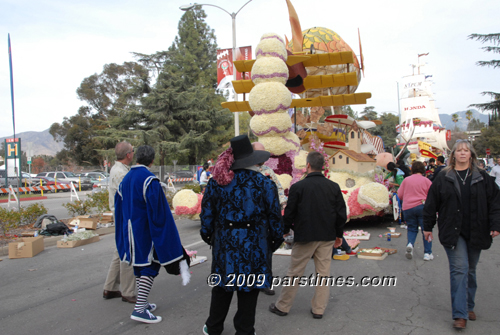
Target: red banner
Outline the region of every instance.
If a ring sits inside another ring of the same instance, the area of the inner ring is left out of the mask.
[[[232,49],[218,49],[217,52],[217,76],[218,86],[220,86],[222,81],[226,82],[229,81],[229,82],[233,80],[233,61]],[[236,60],[248,60],[252,59],[252,53],[251,46],[246,46],[244,47],[236,48]],[[245,73],[244,79],[242,73],[237,72],[236,80],[251,79],[251,72]]]

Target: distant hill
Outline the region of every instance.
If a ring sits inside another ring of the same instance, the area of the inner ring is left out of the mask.
[[[16,135],[17,138],[21,138],[21,151],[27,151],[27,142],[32,142],[32,146],[34,154],[34,156],[41,155],[46,155],[55,156],[57,152],[63,149],[64,145],[63,142],[56,142],[53,138],[48,129],[41,132],[30,131],[17,134]],[[7,137],[0,138],[2,144],[6,138],[12,138],[12,135]]]
[[[452,119],[452,114],[439,114],[439,116],[443,126],[447,129],[451,130],[455,130],[455,125]],[[465,131],[469,122],[466,117],[466,110],[455,113],[459,115],[459,120],[456,124],[459,130]],[[478,119],[488,125],[488,114],[483,114],[479,112],[475,109],[470,109],[473,113],[473,118]]]

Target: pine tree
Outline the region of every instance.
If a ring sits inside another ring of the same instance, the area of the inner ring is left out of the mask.
[[[178,26],[178,35],[166,53],[156,54],[142,57],[144,64],[158,68],[159,62],[162,62],[156,83],[149,94],[143,100],[145,123],[145,130],[143,134],[143,142],[157,147],[161,165],[165,165],[165,161],[177,159],[179,164],[188,164],[193,165],[202,163],[201,158],[208,158],[211,152],[220,145],[228,141],[232,135],[231,125],[232,117],[230,112],[220,107],[223,97],[216,92],[217,77],[216,66],[216,53],[217,47],[214,32],[204,21],[206,15],[199,5],[194,9],[186,12],[182,17]]]
[[[492,111],[492,119],[496,121],[498,117],[498,113],[500,112],[500,93],[488,91],[480,93],[484,96],[489,96],[493,99],[491,102],[478,104],[471,104],[470,106],[476,107],[483,111]],[[492,52],[498,54],[500,53],[500,33],[496,33],[492,34],[472,34],[468,36],[468,39],[472,39],[484,43],[488,42],[493,44],[493,46],[486,46],[481,49],[487,52]],[[479,66],[486,66],[496,68],[500,67],[500,60],[493,60],[489,61],[478,61],[476,64]]]

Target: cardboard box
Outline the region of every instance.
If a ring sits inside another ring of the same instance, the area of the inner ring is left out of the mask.
[[[391,238],[399,238],[401,235],[401,233],[393,233],[387,232],[383,234],[383,237],[387,238],[387,234],[391,234]]]
[[[23,238],[14,242],[9,243],[9,259],[24,258],[31,258],[39,253],[44,250],[44,245],[43,236],[39,236],[37,237],[33,237]]]
[[[71,241],[67,241],[65,242],[61,240],[57,242],[57,247],[60,248],[72,248],[77,247],[96,242],[100,240],[99,236],[94,236],[94,237],[87,239],[83,240]]]
[[[379,249],[383,250],[390,255],[397,253],[397,249],[383,248],[382,247]]]
[[[364,252],[364,250],[370,250],[374,248],[363,248],[357,253],[357,257],[360,258],[364,259],[381,260],[385,259],[387,257],[388,253],[384,250],[380,248],[377,249],[381,251],[381,253],[374,253]]]
[[[79,222],[78,227],[80,228],[84,228],[88,229],[93,230],[97,229],[97,223],[98,219],[95,217],[96,218],[90,217],[83,217],[79,219]]]

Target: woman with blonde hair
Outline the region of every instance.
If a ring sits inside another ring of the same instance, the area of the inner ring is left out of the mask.
[[[491,177],[483,170],[478,168],[476,151],[468,140],[458,140],[453,147],[449,159],[449,166],[437,175],[429,191],[424,208],[424,234],[427,241],[432,241],[433,235],[432,230],[436,222],[436,214],[438,214],[439,239],[445,250],[449,261],[451,301],[452,301],[452,316],[454,320],[453,327],[457,329],[464,329],[468,320],[475,321],[476,317],[474,311],[477,286],[476,275],[476,267],[478,263],[481,251],[490,248],[493,238],[499,235],[500,229],[500,190]]]

